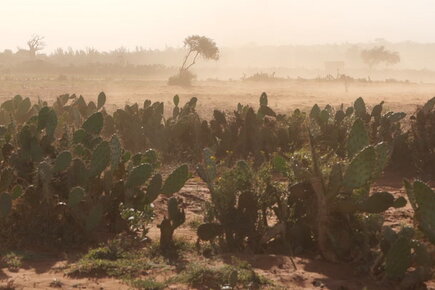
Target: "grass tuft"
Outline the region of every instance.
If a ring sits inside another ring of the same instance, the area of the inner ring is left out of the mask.
[[[136,289],[153,290],[158,290],[165,289],[166,285],[165,283],[154,281],[156,280],[148,279],[136,279],[128,282],[130,286],[136,288]]]
[[[10,271],[13,272],[18,272],[21,267],[22,269],[22,264],[23,258],[22,256],[17,254],[13,252],[10,252],[3,256],[1,260],[3,265]]]
[[[262,286],[271,284],[270,281],[259,275],[249,267],[240,267],[228,265],[218,268],[213,268],[200,264],[193,264],[181,274],[181,281],[193,287],[203,287],[205,286],[211,289],[220,289],[224,287],[228,287],[231,289],[235,287],[240,287],[243,289],[249,288],[250,289],[256,289]]]

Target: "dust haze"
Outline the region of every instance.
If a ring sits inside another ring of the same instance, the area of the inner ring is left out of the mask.
[[[65,91],[91,96],[95,96],[100,89],[112,96],[110,103],[119,105],[145,98],[170,98],[177,93],[186,98],[194,95],[216,105],[236,101],[254,103],[260,91],[269,91],[277,106],[282,102],[293,105],[304,105],[302,99],[327,103],[331,97],[343,102],[358,96],[390,100],[392,104],[413,103],[432,94],[435,77],[435,41],[430,28],[435,26],[435,20],[430,13],[435,7],[432,1],[346,1],[342,0],[324,1],[195,1],[129,1],[128,5],[122,1],[61,1],[43,0],[38,2],[24,1],[2,1],[0,13],[2,41],[0,45],[0,97],[5,98],[19,92],[33,97],[42,96],[51,98]],[[219,52],[218,58],[209,59],[200,53],[188,70],[192,78],[187,85],[168,86],[168,80],[179,72],[189,49],[184,42],[186,38],[193,35],[203,36],[214,42]]]
[[[0,0],[0,289],[214,289],[371,289],[435,289],[435,0]]]

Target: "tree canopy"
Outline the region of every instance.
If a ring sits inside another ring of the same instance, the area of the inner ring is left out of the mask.
[[[386,50],[384,46],[379,46],[370,49],[364,50],[361,53],[361,57],[364,62],[365,63],[371,68],[381,63],[385,63],[387,65],[392,65],[396,64],[400,62],[400,56],[398,52]]]

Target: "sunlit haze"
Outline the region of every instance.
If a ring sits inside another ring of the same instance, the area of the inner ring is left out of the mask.
[[[84,0],[38,0],[0,0],[0,33],[2,37],[0,49],[23,47],[31,34],[39,34],[45,36],[46,46],[45,52],[49,52],[58,47],[71,47],[79,49],[87,47],[91,47],[102,50],[110,50],[122,46],[129,48],[140,46],[147,48],[163,48],[167,46],[179,47],[186,35],[195,34],[207,35],[223,46],[241,45],[251,43],[277,45],[355,42],[366,42],[381,38],[395,42],[406,41],[435,42],[435,16],[435,1],[427,0],[414,1],[400,0],[370,0],[360,1],[338,0],[301,0],[297,1],[285,0],[263,1],[257,0],[221,0],[217,1],[211,0],[150,0],[146,1],[134,0],[127,1],[115,0],[94,1]]]

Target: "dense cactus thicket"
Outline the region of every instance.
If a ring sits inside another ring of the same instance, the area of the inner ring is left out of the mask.
[[[157,153],[144,147],[142,152],[131,153],[123,148],[121,140],[115,134],[105,138],[102,133],[105,129],[104,94],[100,94],[97,105],[91,102],[87,105],[82,98],[59,97],[52,108],[41,102],[31,107],[29,100],[18,96],[2,105],[3,121],[9,123],[1,128],[1,157],[0,237],[1,243],[16,246],[32,244],[48,245],[55,244],[66,246],[85,241],[92,237],[98,229],[115,233],[126,229],[127,223],[121,214],[121,207],[142,211],[162,193],[172,194],[183,186],[188,177],[187,167],[183,166],[176,170],[163,183],[162,176],[158,171]]]
[[[180,96],[174,96],[172,113],[167,116],[162,102],[127,105],[110,114],[105,109],[106,96],[101,92],[96,103],[74,95],[60,95],[51,106],[40,100],[33,105],[29,99],[16,96],[0,105],[0,243],[4,246],[51,245],[68,246],[90,241],[100,232],[115,234],[125,230],[145,236],[153,214],[153,202],[161,195],[168,197],[165,214],[159,218],[160,248],[164,252],[174,246],[174,232],[187,220],[181,197],[172,195],[180,191],[190,176],[187,165],[180,166],[164,177],[159,171],[159,166],[167,161],[189,161],[209,189],[210,198],[205,207],[204,220],[197,230],[198,240],[211,242],[215,250],[228,251],[247,250],[254,253],[279,252],[291,255],[311,251],[332,262],[349,262],[360,265],[363,272],[405,288],[416,288],[432,277],[432,261],[427,247],[435,245],[435,194],[429,185],[419,180],[404,182],[409,201],[415,213],[414,227],[404,227],[397,232],[384,224],[384,212],[406,206],[408,200],[383,191],[373,191],[373,184],[386,171],[404,167],[416,177],[425,178],[435,175],[435,98],[431,99],[407,121],[405,113],[384,111],[382,102],[369,109],[361,97],[350,106],[313,106],[308,114],[297,109],[287,115],[274,112],[268,105],[268,96],[263,92],[258,109],[239,104],[233,112],[214,110],[211,120],[202,119],[196,111],[197,97],[180,106]]]

